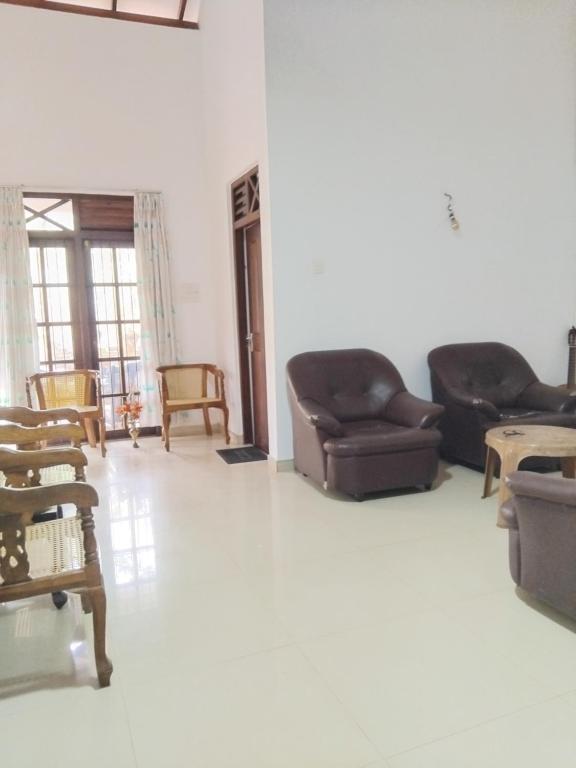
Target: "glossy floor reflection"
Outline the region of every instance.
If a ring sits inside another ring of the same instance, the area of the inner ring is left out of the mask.
[[[91,626],[75,595],[60,613],[47,597],[0,606],[0,733],[3,768],[99,766],[153,768],[502,768],[510,766],[572,768],[576,759],[576,627],[517,595],[507,572],[507,534],[494,526],[496,498],[481,501],[481,475],[460,467],[443,467],[440,486],[432,492],[389,495],[359,503],[326,495],[295,473],[272,473],[265,462],[228,466],[215,454],[221,439],[177,438],[169,456],[156,438],[144,438],[138,451],[127,442],[111,442],[105,461],[89,448],[89,478],[101,494],[96,523],[109,602],[109,652],[115,667],[110,690],[96,689]]]

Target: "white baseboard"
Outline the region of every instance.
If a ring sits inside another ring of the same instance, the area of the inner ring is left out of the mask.
[[[295,467],[294,466],[294,459],[286,460],[277,460],[271,457],[268,458],[269,465],[272,471],[277,472],[293,472]]]
[[[170,437],[191,436],[206,436],[204,425],[176,425],[170,428]],[[239,445],[243,444],[243,436],[230,432],[230,445]],[[223,429],[222,425],[216,424],[212,426],[213,435],[223,436]]]

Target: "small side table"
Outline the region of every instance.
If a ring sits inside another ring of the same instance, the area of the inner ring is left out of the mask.
[[[531,425],[519,425],[493,428],[486,433],[485,440],[487,448],[483,499],[491,494],[496,453],[501,459],[497,526],[506,527],[500,508],[512,495],[505,481],[506,476],[517,469],[521,461],[525,458],[533,456],[560,458],[564,477],[576,478],[576,429]]]

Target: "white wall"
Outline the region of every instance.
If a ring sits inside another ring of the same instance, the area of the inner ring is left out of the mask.
[[[565,378],[567,329],[575,320],[576,258],[576,202],[574,167],[576,72],[576,6],[567,0],[522,0],[266,0],[265,35],[278,390],[279,458],[292,456],[290,423],[283,383],[285,361],[293,354],[310,349],[365,346],[383,351],[397,364],[410,388],[422,397],[430,394],[426,355],[433,346],[459,341],[500,340],[518,347],[545,380],[561,383]],[[462,230],[455,234],[448,225],[443,193],[451,191]]]
[[[230,198],[230,183],[258,164],[260,171],[262,251],[265,293],[266,341],[270,419],[270,451],[275,452],[276,436],[275,432],[274,349],[268,190],[268,175],[265,103],[263,24],[262,0],[209,0],[202,4],[200,40],[202,56],[203,104],[205,124],[205,137],[207,196],[209,206],[210,248],[215,283],[219,286],[213,302],[218,321],[218,362],[225,369],[228,397],[231,408],[231,431],[242,434],[240,386]]]
[[[157,27],[0,5],[0,184],[24,184],[27,189],[51,188],[56,191],[81,191],[158,190],[164,192],[172,256],[177,320],[182,359],[213,360],[217,353],[212,304],[213,289],[207,237],[200,92],[199,32]],[[197,285],[200,300],[189,302],[185,297],[185,283]]]

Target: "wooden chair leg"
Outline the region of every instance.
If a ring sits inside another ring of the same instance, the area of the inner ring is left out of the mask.
[[[163,429],[164,443],[166,451],[169,452],[170,450],[170,427],[171,419],[170,415],[163,415]]]
[[[223,410],[224,422],[224,429],[226,444],[228,445],[230,444],[229,421],[229,412],[226,406],[221,410]]]
[[[106,431],[104,418],[100,418],[98,421],[99,425],[99,434],[101,450],[101,454],[103,458],[106,457],[107,452],[106,445]]]
[[[209,410],[207,406],[203,406],[203,412],[206,434],[211,437],[213,433],[209,414]]]
[[[89,419],[84,419],[83,423],[87,438],[90,447],[95,448],[96,446],[96,438],[94,424],[93,420]]]
[[[491,447],[487,447],[485,469],[484,488],[482,498],[486,498],[490,496],[492,491],[492,484],[494,472],[496,453]]]
[[[93,616],[94,640],[95,659],[99,683],[101,687],[106,687],[110,685],[110,679],[113,669],[112,664],[106,655],[106,596],[103,587],[90,589],[89,597],[92,608]]]
[[[92,605],[89,592],[83,590],[80,594],[81,599],[82,609],[85,614],[88,614],[92,613]]]

